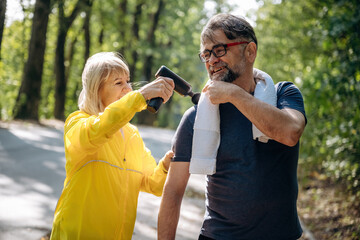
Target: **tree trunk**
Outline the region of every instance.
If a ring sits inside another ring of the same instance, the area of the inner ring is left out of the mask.
[[[64,62],[65,58],[65,44],[68,31],[72,24],[75,19],[86,4],[85,0],[78,0],[75,7],[70,15],[71,16],[66,17],[64,11],[64,0],[58,0],[59,19],[58,17],[59,23],[59,28],[58,32],[56,52],[55,61],[55,74],[56,78],[55,91],[55,99],[54,118],[62,120],[65,118],[64,114],[66,93],[67,83],[65,72],[65,66]]]
[[[88,5],[85,12],[86,12],[86,16],[85,17],[83,26],[85,42],[84,60],[85,64],[90,55],[91,38],[90,37],[90,25],[91,11],[92,1],[88,1],[87,3]],[[71,96],[75,99],[79,98],[78,97],[78,92],[81,87],[82,83],[82,81],[77,81],[73,92]],[[72,52],[71,57],[71,61],[74,51],[70,51]]]
[[[138,48],[139,36],[139,29],[142,12],[142,8],[145,3],[145,1],[143,0],[138,0],[137,2],[136,9],[134,15],[134,21],[132,27],[132,32],[133,34],[131,42],[132,43],[131,48],[132,48],[132,52],[131,57],[132,55],[132,61],[129,67],[129,70],[131,75],[134,80],[135,78],[136,72],[136,65],[138,58],[138,51],[137,53]]]
[[[6,0],[0,0],[0,62],[1,60],[1,45],[3,36],[3,32],[5,24],[6,5]],[[1,115],[2,109],[2,104],[0,101],[0,119],[2,119],[2,113]]]
[[[150,48],[154,49],[156,46],[155,32],[157,28],[162,10],[164,9],[165,5],[163,0],[159,0],[158,8],[155,14],[153,15],[152,20],[152,24],[153,22],[151,29],[148,34],[147,39],[147,40],[150,44]],[[149,81],[153,78],[152,74],[153,56],[151,55],[147,55],[149,56],[146,56],[144,64],[144,75],[145,81]]]
[[[156,45],[155,36],[155,32],[157,28],[159,21],[161,13],[165,6],[163,0],[159,0],[157,11],[153,14],[152,19],[152,25],[147,37],[147,40],[150,45],[151,49],[155,49]],[[143,111],[138,114],[137,118],[138,124],[148,125],[153,126],[155,121],[156,121],[157,115],[155,115],[147,111]],[[143,72],[144,77],[145,81],[146,81],[150,82],[153,77],[152,72],[153,58],[152,54],[145,57]],[[171,101],[169,101],[165,104],[169,105]],[[163,105],[162,108],[164,107]]]
[[[55,68],[55,74],[56,78],[55,91],[55,100],[54,117],[57,119],[63,120],[64,118],[65,95],[66,87],[65,69],[64,60],[65,58],[64,53],[65,49],[66,33],[62,32],[58,34],[56,51]]]
[[[121,43],[120,44],[119,52],[126,58],[125,53],[126,46],[128,45],[128,30],[127,11],[128,1],[126,0],[122,0],[119,4],[118,10],[119,14],[118,26],[120,38]]]
[[[86,15],[84,21],[83,30],[84,28],[85,44],[85,48],[84,57],[85,63],[88,58],[89,58],[90,54],[91,39],[90,36],[90,23],[91,13],[92,1],[87,1],[86,11],[85,9]]]
[[[22,79],[22,83],[19,92],[13,111],[15,119],[29,119],[38,121],[38,115],[39,105],[41,98],[41,88],[43,67],[46,44],[46,37],[49,15],[51,11],[50,0],[37,0],[35,4],[31,36],[29,47],[28,59],[25,65]]]
[[[0,0],[0,62],[1,60],[1,46],[3,35],[4,28],[5,24],[6,5],[6,0]],[[1,112],[1,108],[0,110]]]

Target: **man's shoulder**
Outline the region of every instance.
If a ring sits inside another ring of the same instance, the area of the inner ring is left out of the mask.
[[[293,82],[287,81],[279,81],[281,82],[277,82],[275,85],[276,89],[278,89],[290,87],[296,87],[296,86]]]
[[[177,129],[177,132],[181,131],[192,131],[195,120],[197,108],[197,105],[195,105],[186,110],[182,117]]]
[[[300,90],[299,89],[293,82],[287,81],[282,81],[275,84],[275,88],[278,96],[290,91],[291,92],[296,92],[301,94]]]
[[[183,119],[193,119],[191,118],[195,119],[196,114],[197,110],[197,107],[199,106],[195,105],[187,109],[183,115]]]

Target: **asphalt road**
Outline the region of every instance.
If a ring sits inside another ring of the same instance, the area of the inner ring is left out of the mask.
[[[46,122],[53,127],[40,126],[33,124],[16,122],[6,123],[0,121],[0,240],[38,240],[51,230],[54,210],[58,199],[61,193],[65,176],[65,156],[64,156],[62,123],[56,122]],[[197,239],[204,214],[204,200],[205,178],[201,175],[191,175],[182,205],[176,240],[190,240]],[[156,240],[157,216],[161,198],[145,193],[140,193],[138,206],[137,219],[132,240]],[[138,127],[147,147],[151,150],[154,157],[158,160],[170,149],[171,141],[174,131],[147,127]],[[303,224],[304,233],[301,240],[316,240]]]
[[[0,240],[38,240],[51,230],[54,210],[58,199],[61,193],[65,174],[65,160],[63,144],[63,132],[61,124],[54,124],[55,128],[26,123],[8,123],[0,122]],[[204,202],[203,198],[205,183],[203,176],[191,176],[187,190],[191,194],[185,194],[197,197],[184,197],[176,240],[197,239],[204,211]],[[157,216],[161,198],[145,193],[140,192],[137,217],[133,238],[135,240],[149,240],[156,239]],[[169,150],[174,131],[170,130],[145,127],[138,128],[147,146],[151,151],[157,161]]]

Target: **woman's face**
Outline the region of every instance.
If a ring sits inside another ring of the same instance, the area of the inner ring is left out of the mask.
[[[117,71],[113,71],[107,79],[105,80],[100,88],[99,92],[102,103],[105,109],[109,104],[110,104],[118,100],[132,90],[130,83],[129,84],[130,79],[128,75],[124,73],[120,73]]]

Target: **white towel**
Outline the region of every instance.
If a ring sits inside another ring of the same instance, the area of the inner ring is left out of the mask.
[[[192,147],[192,154],[189,171],[190,173],[205,174],[211,174],[215,173],[216,169],[216,162],[217,152],[220,142],[220,122],[219,105],[217,104],[215,105],[211,103],[209,97],[207,93],[202,93],[199,100],[198,105],[194,126],[193,140]]]
[[[220,144],[220,123],[219,104],[215,105],[211,103],[207,94],[202,93],[198,104],[196,117],[195,118],[191,158],[189,172],[192,174],[202,174],[211,175],[216,172],[216,160],[218,148]],[[254,97],[271,105],[276,106],[276,92],[273,81],[269,75],[264,72],[254,68],[254,77],[257,83],[255,88]],[[269,138],[260,131],[253,125],[253,140],[257,139],[262,142],[266,143]]]
[[[254,97],[264,102],[276,107],[277,105],[277,96],[275,87],[272,78],[266,73],[260,70],[254,68],[253,72],[256,83],[256,87],[254,93]],[[259,130],[258,129],[255,125],[252,125],[253,139],[256,140],[256,139],[260,141],[260,142],[267,143],[270,138],[268,137]]]

